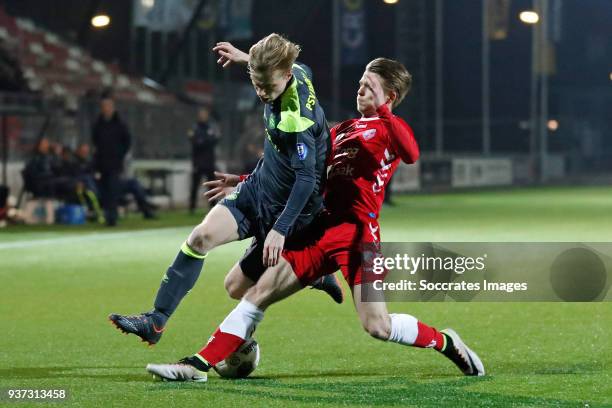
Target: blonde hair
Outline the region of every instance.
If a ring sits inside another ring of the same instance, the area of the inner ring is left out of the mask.
[[[256,74],[265,74],[275,70],[289,71],[296,60],[301,50],[299,46],[278,34],[272,33],[259,41],[250,48],[249,53],[249,72]]]
[[[382,85],[386,92],[394,91],[397,96],[392,106],[394,108],[400,104],[409,91],[412,85],[412,76],[404,66],[404,65],[397,61],[386,58],[377,58],[369,62],[365,70],[377,74],[382,78],[383,82]]]

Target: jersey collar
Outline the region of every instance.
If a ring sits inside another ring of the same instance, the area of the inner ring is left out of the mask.
[[[379,118],[379,116],[374,116],[376,117],[361,117],[358,121],[362,122],[363,121],[371,121],[378,120]]]

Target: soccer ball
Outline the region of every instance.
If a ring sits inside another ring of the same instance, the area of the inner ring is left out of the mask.
[[[214,366],[215,371],[221,376],[227,378],[245,378],[257,368],[260,357],[260,351],[258,343],[254,339],[250,339],[243,344],[239,349],[224,360]]]

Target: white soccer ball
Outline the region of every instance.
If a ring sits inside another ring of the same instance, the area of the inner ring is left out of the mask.
[[[243,344],[239,349],[224,360],[214,366],[215,371],[221,376],[227,378],[245,378],[257,368],[260,357],[260,351],[258,343],[254,339],[250,339]]]

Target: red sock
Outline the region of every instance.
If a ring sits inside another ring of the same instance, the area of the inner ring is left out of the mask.
[[[203,358],[212,366],[214,366],[225,359],[239,348],[245,341],[245,340],[235,335],[223,332],[217,329],[205,347],[196,354],[200,355]]]
[[[444,346],[445,340],[443,334],[438,331],[434,328],[427,325],[419,321],[417,322],[418,330],[418,334],[416,339],[413,345],[417,347],[429,348],[433,348],[439,351],[441,351]]]

